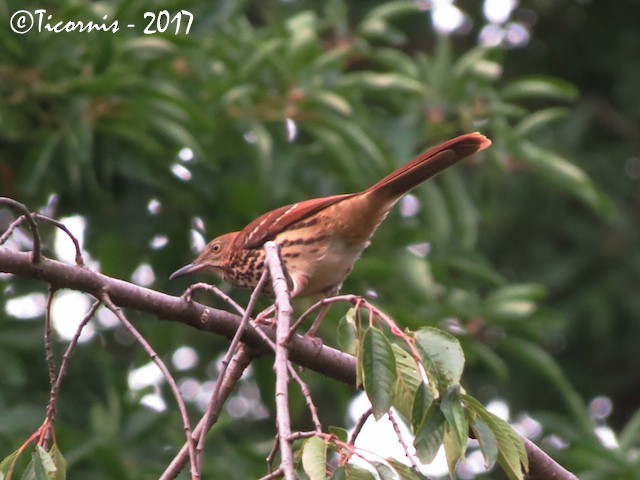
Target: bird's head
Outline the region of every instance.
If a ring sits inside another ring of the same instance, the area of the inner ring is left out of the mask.
[[[202,271],[215,274],[225,280],[226,267],[229,265],[229,259],[233,241],[239,232],[231,232],[218,237],[209,242],[201,254],[191,263],[182,267],[171,274],[169,279],[172,279],[197,272]]]

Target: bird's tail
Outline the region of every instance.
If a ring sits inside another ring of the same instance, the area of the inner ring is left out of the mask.
[[[465,134],[445,142],[426,151],[404,166],[391,173],[365,191],[364,194],[376,196],[378,200],[384,202],[395,203],[400,197],[428,179],[436,175],[452,165],[465,158],[490,146],[491,142],[488,138],[477,132]]]

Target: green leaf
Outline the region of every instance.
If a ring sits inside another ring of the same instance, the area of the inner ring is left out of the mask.
[[[605,216],[609,216],[612,211],[612,206],[607,198],[591,181],[584,171],[569,161],[554,153],[539,147],[530,142],[522,140],[520,146],[523,161],[536,172],[544,176],[558,186],[581,200],[596,211]]]
[[[423,200],[422,204],[425,211],[425,216],[427,220],[429,236],[430,240],[436,245],[443,245],[448,243],[452,234],[452,225],[450,212],[442,190],[436,182],[428,182],[421,187],[418,193]]]
[[[345,464],[344,468],[347,480],[376,480],[375,475],[370,471],[364,468],[351,464]]]
[[[541,110],[540,110],[529,115],[522,119],[515,127],[515,133],[521,138],[529,135],[536,130],[557,121],[562,118],[566,117],[569,110],[564,107],[553,107]]]
[[[46,175],[47,171],[51,171],[50,166],[57,150],[63,138],[62,132],[54,132],[49,135],[47,141],[39,143],[40,147],[36,156],[35,165],[30,166],[30,174],[24,188],[26,193],[31,194],[42,187],[42,182]]]
[[[354,150],[344,136],[340,133],[332,126],[324,125],[317,122],[307,121],[304,126],[307,130],[318,140],[319,144],[327,150],[327,155],[335,158],[339,161],[338,165],[343,168],[343,172],[355,179],[361,176],[361,171],[353,160]]]
[[[443,441],[449,474],[450,480],[456,480],[456,476],[455,472],[458,462],[463,458],[465,451],[464,446],[461,446],[458,440],[457,435],[452,429],[450,425],[445,426],[445,432]]]
[[[313,62],[309,67],[311,71],[324,72],[327,70],[341,70],[343,64],[348,57],[354,53],[354,48],[350,45],[341,45],[330,49],[314,58]]]
[[[369,11],[369,12],[360,23],[358,27],[359,33],[364,36],[372,36],[385,39],[389,42],[395,44],[403,43],[406,39],[406,35],[402,31],[392,28],[387,21],[393,17],[417,12],[418,8],[415,2],[400,0],[402,1],[387,2]]]
[[[5,478],[9,479],[13,471],[16,463],[22,450],[17,450],[12,453],[3,459],[0,463],[0,479],[4,480]]]
[[[582,427],[586,431],[592,431],[592,423],[586,406],[581,397],[566,377],[554,358],[546,351],[534,343],[514,337],[513,336],[499,346],[515,358],[519,358],[526,363],[529,367],[543,376],[547,381],[548,388],[554,387],[561,393],[564,400],[575,419]]]
[[[424,327],[417,331],[415,336],[417,349],[421,356],[429,376],[430,381],[436,380],[440,393],[447,392],[450,386],[458,384],[462,375],[464,364],[464,355],[460,344],[456,338],[449,334],[441,330],[431,327]]]
[[[148,60],[160,58],[174,54],[176,50],[176,45],[173,43],[156,35],[151,35],[149,36],[139,36],[126,40],[120,44],[121,52],[134,54],[138,59],[147,61]]]
[[[523,469],[528,471],[528,456],[522,439],[508,423],[487,411],[485,407],[473,397],[467,395],[463,395],[463,400],[467,408],[471,414],[484,421],[495,437],[498,450],[498,461],[502,468],[511,480],[523,480]]]
[[[442,445],[445,431],[446,420],[441,410],[434,405],[431,409],[431,414],[427,416],[427,422],[415,433],[414,444],[416,450],[416,454],[422,464],[428,464],[432,462]]]
[[[50,454],[55,464],[57,469],[55,479],[58,480],[62,480],[66,479],[67,468],[67,464],[66,460],[59,449],[55,442],[50,451]]]
[[[306,92],[306,101],[310,102],[314,102],[343,116],[351,116],[353,112],[353,108],[347,99],[333,92],[326,90],[318,90],[314,89]]]
[[[478,442],[485,461],[485,467],[487,470],[493,467],[497,458],[498,452],[498,448],[496,438],[492,431],[487,424],[487,423],[480,419],[476,419],[471,424],[472,429]]]
[[[419,71],[416,63],[413,57],[395,48],[377,48],[372,53],[372,60],[384,65],[385,69],[399,73],[409,78],[417,78],[419,75]]]
[[[240,77],[249,80],[253,79],[259,72],[266,62],[273,61],[281,51],[281,47],[285,45],[284,39],[279,38],[265,40],[256,44],[255,49],[252,51],[250,56],[241,63],[240,68]]]
[[[374,468],[380,479],[381,480],[397,480],[396,475],[391,467],[384,463],[380,462],[371,462],[371,464]]]
[[[486,259],[477,252],[463,252],[445,260],[447,267],[454,269],[460,273],[487,283],[495,285],[503,284],[505,280]]]
[[[394,401],[395,384],[397,380],[395,359],[391,345],[388,340],[380,330],[372,327],[364,333],[361,350],[365,391],[372,405],[373,416],[378,420],[390,409]]]
[[[287,46],[294,57],[302,56],[312,48],[318,47],[317,28],[317,14],[309,10],[307,10],[295,15],[287,20],[286,25],[289,35]]]
[[[255,141],[253,142],[257,149],[259,160],[260,158],[260,166],[264,176],[270,176],[272,168],[273,140],[271,133],[263,123],[259,122],[252,122],[251,127],[251,131],[254,136]]]
[[[540,98],[569,101],[573,101],[577,99],[579,93],[576,87],[570,83],[557,78],[540,76],[532,76],[525,78],[519,79],[506,86],[503,90],[503,98],[510,100],[518,100],[532,98]]]
[[[351,354],[355,354],[357,345],[357,341],[358,327],[356,321],[357,309],[351,307],[347,312],[339,321],[337,331],[337,336],[338,344],[343,351]]]
[[[463,456],[466,449],[468,434],[468,423],[462,403],[462,399],[459,387],[453,387],[445,394],[441,401],[440,408],[455,439],[459,443],[455,451],[459,451]]]
[[[411,424],[414,432],[418,431],[424,424],[432,410],[434,397],[434,393],[431,386],[421,383],[415,391],[412,404],[411,415]]]
[[[507,360],[501,355],[491,346],[478,342],[475,343],[473,349],[477,364],[482,364],[488,369],[491,375],[495,376],[497,381],[504,384],[508,381],[510,373],[510,368]]]
[[[385,459],[399,476],[400,480],[430,480],[426,476],[412,468],[394,459],[388,458]]]
[[[380,166],[385,164],[384,156],[382,152],[371,135],[355,123],[349,120],[341,118],[334,118],[333,120],[335,125],[340,131],[343,136],[348,139],[356,147],[360,150],[359,155],[363,155],[366,159],[366,166],[370,168],[373,162]]]
[[[525,318],[531,315],[537,308],[537,301],[543,299],[546,294],[546,289],[543,285],[530,283],[531,284],[514,284],[501,287],[488,296],[485,303],[489,316],[498,318],[513,319]]]
[[[49,453],[39,445],[37,444],[33,459],[34,463],[34,468],[36,475],[36,480],[49,480],[58,478],[56,474],[57,470],[54,460]]]
[[[346,442],[348,441],[348,437],[349,435],[347,430],[341,427],[331,426],[330,426],[328,430],[332,434],[336,436],[340,441]]]
[[[453,212],[458,234],[456,237],[459,241],[460,246],[466,250],[471,250],[476,244],[478,233],[479,215],[474,202],[469,195],[469,188],[466,186],[457,170],[454,169],[447,172],[447,174],[442,176],[442,181],[446,191]]]
[[[465,81],[469,75],[471,75],[493,81],[500,77],[502,73],[502,66],[498,63],[487,59],[488,53],[492,50],[482,47],[476,47],[463,54],[457,61],[452,69],[452,73],[455,79]]]
[[[393,344],[392,347],[394,353],[396,366],[397,380],[395,387],[395,399],[394,406],[403,417],[409,421],[412,417],[412,410],[415,395],[422,381],[417,368],[416,362],[412,356],[398,345]]]
[[[241,105],[244,105],[251,102],[248,102],[257,91],[256,86],[252,84],[240,84],[234,86],[228,90],[221,96],[219,100],[222,105],[229,106],[237,103]]]
[[[303,443],[302,452],[302,465],[305,472],[311,480],[325,480],[327,477],[326,473],[327,451],[327,446],[324,440],[319,437],[315,436],[308,439]]]
[[[620,433],[619,438],[620,450],[623,452],[628,452],[640,443],[640,407],[625,425]]]
[[[366,71],[345,74],[338,82],[340,88],[351,88],[383,91],[386,93],[390,90],[396,90],[400,92],[415,94],[422,96],[428,93],[427,87],[421,82],[412,78],[396,73],[381,73]]]
[[[25,469],[20,479],[21,480],[40,480],[36,478],[35,461],[36,455],[34,451],[31,460]]]
[[[398,0],[394,1],[386,2],[369,10],[364,18],[364,21],[385,21],[389,19],[400,15],[413,14],[420,11],[417,5],[414,1],[406,0]]]

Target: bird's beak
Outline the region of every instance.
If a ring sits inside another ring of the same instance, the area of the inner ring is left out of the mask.
[[[172,273],[169,277],[170,280],[189,274],[194,273],[202,269],[206,265],[201,263],[191,263],[186,265]]]

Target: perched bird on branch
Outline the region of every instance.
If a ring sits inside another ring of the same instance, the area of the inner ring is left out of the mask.
[[[492,141],[479,133],[469,133],[450,140],[432,148],[362,192],[307,200],[278,208],[260,216],[240,231],[224,234],[212,240],[194,261],[174,272],[169,279],[200,271],[211,272],[233,285],[250,288],[256,287],[264,268],[263,244],[271,239],[279,245],[281,257],[285,267],[292,297],[319,294],[335,294],[351,271],[355,262],[368,245],[373,234],[397,201],[409,191],[459,161],[490,146]]]

